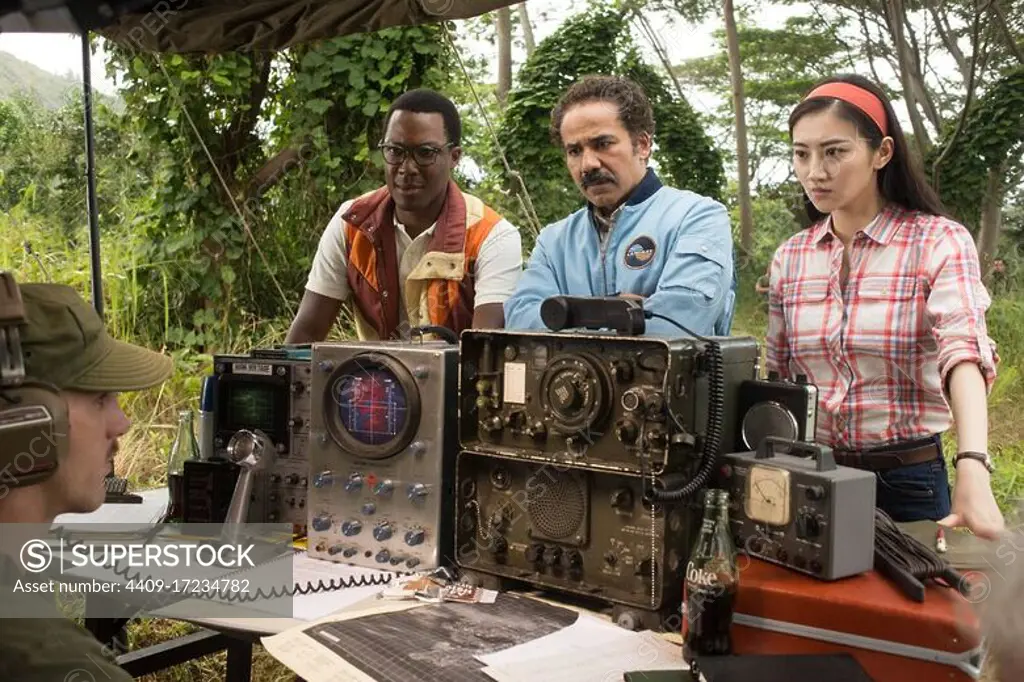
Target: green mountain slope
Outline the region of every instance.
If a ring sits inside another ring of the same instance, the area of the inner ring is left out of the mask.
[[[73,76],[58,76],[43,70],[32,64],[23,61],[8,53],[0,51],[0,100],[9,99],[20,93],[27,94],[48,108],[55,109],[63,105],[69,95],[81,92],[82,82]],[[101,98],[109,105],[114,101],[108,96],[96,93],[97,97]]]

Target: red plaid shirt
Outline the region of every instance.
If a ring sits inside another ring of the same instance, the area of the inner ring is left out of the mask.
[[[849,275],[844,293],[840,281],[844,247],[826,219],[790,238],[776,252],[771,266],[769,296],[770,318],[766,342],[767,368],[788,379],[803,373],[819,390],[817,440],[838,449],[858,449],[928,436],[949,429],[952,418],[944,388],[950,370],[962,361],[977,362],[991,391],[998,361],[994,341],[988,337],[985,316],[991,298],[980,279],[979,261],[973,238],[963,226],[950,220],[889,206],[851,242]]]

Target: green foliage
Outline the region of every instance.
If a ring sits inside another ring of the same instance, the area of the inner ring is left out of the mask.
[[[616,74],[634,77],[644,85],[655,109],[657,129],[653,159],[666,182],[716,197],[720,194],[723,176],[722,161],[688,104],[672,94],[656,71],[641,61],[629,33],[627,20],[620,13],[599,6],[570,18],[556,32],[540,43],[519,72],[518,85],[512,91],[497,133],[512,168],[522,172],[541,224],[560,219],[580,206],[582,200],[566,169],[563,154],[551,141],[549,135],[550,113],[560,97],[578,79],[587,74]],[[521,224],[528,224],[519,206],[494,191],[495,201]],[[506,179],[503,186],[516,190],[517,186]],[[492,156],[491,165],[497,169],[499,162]]]
[[[381,165],[372,150],[378,142],[386,109],[399,93],[422,85],[440,87],[450,76],[450,57],[439,26],[422,26],[346,36],[299,47],[281,54],[145,55],[110,46],[109,70],[122,70],[126,120],[145,140],[133,153],[148,161],[152,176],[150,199],[152,214],[144,260],[167,264],[162,274],[148,273],[144,289],[150,293],[153,313],[144,321],[151,328],[163,327],[168,342],[210,350],[233,345],[237,331],[254,320],[292,315],[319,237],[329,218],[343,201],[382,183]]]
[[[952,123],[940,144],[935,146],[926,163],[932,170],[941,156],[938,188],[945,204],[967,225],[976,227],[980,220],[982,200],[986,192],[987,175],[990,169],[1002,169],[1005,185],[1013,186],[1024,171],[1024,64],[1010,70],[978,98],[968,115],[963,128],[954,139]]]

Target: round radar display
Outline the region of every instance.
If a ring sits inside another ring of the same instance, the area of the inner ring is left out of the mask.
[[[411,376],[402,364],[385,355],[370,353],[357,356],[341,364],[334,373],[328,385],[330,400],[324,400],[325,421],[333,439],[344,450],[369,458],[383,458],[392,456],[406,447],[412,439],[419,423],[420,405],[418,390]]]

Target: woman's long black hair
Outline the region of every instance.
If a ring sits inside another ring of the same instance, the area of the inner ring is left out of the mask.
[[[825,83],[838,82],[847,83],[867,90],[878,97],[884,107],[889,136],[894,141],[894,151],[889,163],[878,172],[877,179],[879,191],[886,200],[908,209],[939,216],[947,215],[937,194],[928,182],[917,157],[911,154],[904,134],[890,102],[881,89],[868,79],[852,74],[841,74],[818,81],[812,90]],[[883,139],[883,133],[870,117],[858,108],[845,102],[831,97],[817,97],[803,100],[792,112],[789,119],[789,130],[791,142],[793,129],[798,120],[804,116],[834,107],[837,115],[853,124],[868,143],[872,150],[878,150]],[[804,205],[808,216],[813,224],[824,218],[826,214],[818,211],[804,191]]]

